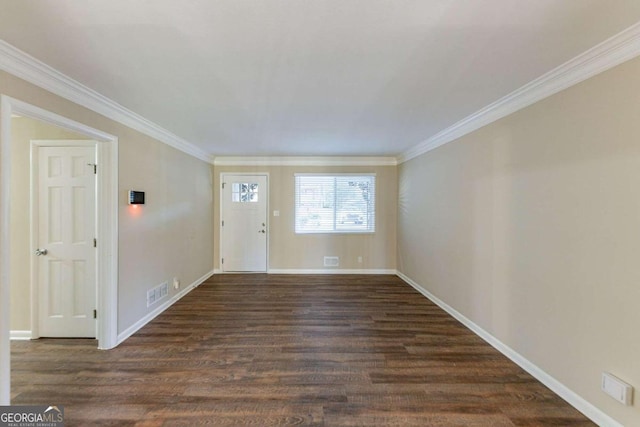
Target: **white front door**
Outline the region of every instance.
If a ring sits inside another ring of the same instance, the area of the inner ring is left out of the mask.
[[[268,181],[266,175],[240,175],[222,174],[222,181],[221,226],[222,234],[221,254],[222,270],[228,272],[267,272],[267,211]]]
[[[96,337],[96,322],[93,315],[96,304],[96,250],[95,246],[96,228],[96,178],[94,166],[96,162],[96,149],[94,144],[88,142],[81,146],[34,146],[33,161],[37,163],[34,169],[34,242],[36,246],[34,272],[38,302],[38,335],[44,337]]]

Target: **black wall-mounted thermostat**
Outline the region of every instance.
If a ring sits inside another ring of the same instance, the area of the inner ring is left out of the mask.
[[[129,204],[132,205],[145,204],[145,193],[141,191],[137,191],[131,190],[129,192]]]

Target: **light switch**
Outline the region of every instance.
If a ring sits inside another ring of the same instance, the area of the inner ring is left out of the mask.
[[[274,210],[273,212],[273,216],[276,217],[280,216],[280,214],[279,210]]]

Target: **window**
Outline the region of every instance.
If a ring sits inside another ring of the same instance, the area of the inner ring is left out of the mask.
[[[323,175],[295,174],[295,233],[344,233],[375,232],[375,174],[353,175]]]
[[[243,203],[248,202],[253,203],[258,202],[258,183],[232,183],[232,202],[239,202]]]

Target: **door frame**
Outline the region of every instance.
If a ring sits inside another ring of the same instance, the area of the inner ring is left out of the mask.
[[[224,206],[224,196],[222,186],[225,176],[265,176],[267,184],[266,217],[267,230],[266,237],[266,271],[263,273],[268,273],[269,269],[269,265],[270,215],[269,192],[270,194],[269,181],[269,172],[220,172],[220,183],[219,188],[220,192],[219,201],[219,258],[218,256],[219,270],[222,274],[233,274],[233,272],[224,272],[222,261],[224,252],[225,245],[223,234],[222,222]],[[259,274],[264,272],[255,272]]]
[[[42,121],[85,136],[97,141],[97,156],[102,161],[97,170],[97,236],[97,294],[98,306],[97,332],[98,348],[109,349],[117,346],[117,313],[118,259],[118,138],[115,136],[6,95],[0,94],[0,101],[0,405],[10,405],[10,285],[9,280],[10,220],[9,216],[11,164],[10,160],[11,146],[11,117],[15,114]]]
[[[30,147],[30,251],[32,255],[39,246],[39,237],[38,222],[36,218],[39,214],[40,201],[38,197],[38,191],[40,167],[39,160],[39,148],[44,147],[92,147],[95,151],[95,158],[96,164],[101,165],[103,160],[99,157],[98,148],[99,143],[95,140],[30,140]],[[38,263],[32,258],[30,265],[30,279],[31,339],[35,339],[40,337],[40,306],[39,301],[40,293]],[[98,233],[97,223],[98,203],[98,199],[97,189],[100,183],[96,173],[96,191],[94,201],[95,224],[96,238]],[[96,272],[93,283],[95,290],[96,299],[93,306],[97,309],[98,305],[98,289],[97,266],[98,260],[97,253],[94,253],[95,258]],[[96,337],[98,337],[97,318],[96,321],[94,331]]]

